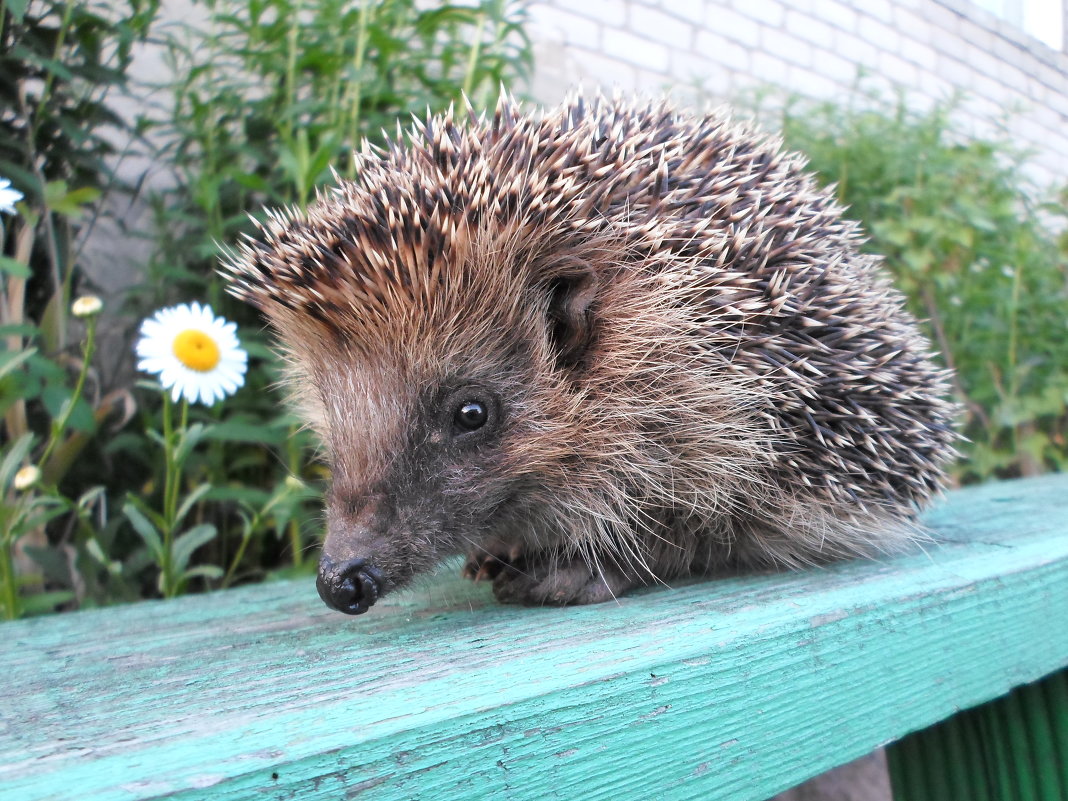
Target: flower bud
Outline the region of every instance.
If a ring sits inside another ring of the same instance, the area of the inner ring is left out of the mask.
[[[102,308],[103,304],[99,297],[90,295],[77,298],[73,303],[71,307],[71,312],[75,317],[84,318],[92,316],[100,312]]]
[[[30,488],[40,480],[41,476],[41,471],[35,466],[31,465],[27,465],[18,470],[14,476],[13,485],[16,490],[23,491]]]

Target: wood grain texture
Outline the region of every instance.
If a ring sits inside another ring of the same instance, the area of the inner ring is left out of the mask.
[[[444,574],[353,619],[323,608],[310,581],[264,585],[216,594],[2,624],[0,662],[5,694],[0,713],[0,799],[15,801],[54,799],[422,799],[760,799],[1068,664],[1068,475],[960,490],[926,517],[939,542],[918,553],[880,562],[854,562],[802,573],[731,578],[648,591],[595,607],[528,609],[496,606],[487,589]]]

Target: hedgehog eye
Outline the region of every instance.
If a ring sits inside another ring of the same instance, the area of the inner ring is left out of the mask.
[[[466,385],[452,390],[441,402],[438,420],[449,439],[465,446],[473,446],[484,441],[493,434],[501,419],[501,405],[498,396],[489,388],[478,385]]]
[[[453,420],[457,428],[465,432],[474,431],[484,426],[488,420],[489,412],[485,404],[477,400],[466,400],[456,407]]]

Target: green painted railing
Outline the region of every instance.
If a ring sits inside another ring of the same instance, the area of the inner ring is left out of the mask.
[[[956,491],[926,518],[939,543],[918,553],[880,562],[855,562],[799,573],[751,576],[647,591],[596,607],[526,609],[495,605],[486,588],[443,573],[402,596],[386,599],[364,616],[350,619],[322,607],[309,580],[264,585],[216,594],[20,621],[0,626],[0,797],[5,801],[175,799],[434,799],[712,799],[757,801],[892,741],[890,763],[900,801],[1066,798],[1065,674],[1054,675],[1068,666],[1068,476],[1053,476]],[[983,708],[956,715],[1044,677],[1051,678]],[[1020,708],[1014,718],[999,710],[1005,703]]]

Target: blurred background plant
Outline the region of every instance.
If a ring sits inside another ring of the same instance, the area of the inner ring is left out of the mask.
[[[253,227],[248,215],[268,206],[304,206],[334,170],[351,175],[351,151],[361,140],[382,141],[381,131],[414,114],[442,110],[466,93],[478,107],[526,73],[532,61],[518,6],[498,0],[430,7],[412,0],[210,0],[194,3],[186,21],[163,25],[158,1],[2,0],[0,21],[0,171],[26,199],[3,230],[0,399],[4,433],[0,473],[0,598],[7,616],[179,593],[307,569],[303,553],[316,542],[322,472],[311,460],[314,445],[269,390],[280,371],[250,310],[230,302],[213,276],[220,248]],[[222,404],[189,410],[189,418],[164,435],[160,394],[137,388],[129,367],[108,385],[92,360],[93,337],[67,313],[75,288],[88,283],[79,263],[82,245],[107,207],[107,194],[148,197],[155,214],[151,257],[141,280],[122,301],[127,330],[160,304],[196,298],[242,324],[241,342],[252,358],[246,388]],[[167,54],[173,82],[157,89],[170,102],[130,121],[112,112],[111,95],[128,91],[134,46],[150,39]],[[152,193],[115,173],[120,154],[113,142],[130,142],[171,177]],[[41,465],[32,482],[19,470]]]
[[[239,550],[246,564],[227,570],[225,582],[304,568],[304,552],[317,543],[321,504],[317,492],[285,493],[287,477],[296,477],[314,487],[325,478],[312,459],[315,443],[268,389],[280,379],[280,364],[269,352],[258,316],[226,295],[215,273],[222,249],[253,229],[249,214],[263,215],[263,207],[304,207],[333,174],[353,175],[352,153],[364,140],[377,143],[402,120],[444,109],[467,94],[479,107],[495,99],[501,85],[510,85],[526,74],[532,60],[518,5],[495,0],[462,5],[420,3],[413,0],[207,0],[197,5],[203,19],[175,27],[165,38],[168,74],[176,77],[161,94],[173,102],[142,125],[147,135],[160,144],[153,157],[172,173],[171,188],[153,195],[158,246],[150,264],[141,309],[187,298],[199,298],[242,327],[242,344],[254,359],[246,390],[227,402],[225,422],[216,418],[205,436],[205,455],[189,465],[198,482],[212,486],[204,496],[219,531],[236,533],[218,538],[204,553],[224,565]],[[144,449],[134,437],[116,446],[133,457]],[[272,508],[266,518],[252,510]]]
[[[412,115],[443,109],[466,93],[477,108],[494,101],[500,85],[515,86],[532,67],[519,4],[485,0],[460,6],[393,0],[202,0],[181,23],[162,24],[157,1],[0,0],[0,173],[25,196],[15,215],[2,216],[0,402],[4,430],[0,467],[0,612],[9,616],[174,594],[311,570],[305,554],[318,543],[323,470],[314,459],[315,442],[286,411],[273,387],[281,370],[253,313],[228,299],[214,273],[221,249],[249,231],[263,206],[306,206],[320,186],[353,173],[352,149],[363,138],[377,143]],[[787,103],[769,126],[782,128],[788,147],[808,153],[811,165],[867,227],[870,250],[887,254],[887,264],[956,374],[970,439],[958,476],[968,482],[1064,468],[1067,460],[1068,339],[1065,335],[1068,239],[1054,236],[1066,199],[1041,209],[1022,176],[1023,157],[1007,143],[963,137],[952,125],[952,101],[916,115],[899,103],[867,99],[839,104]],[[162,305],[198,300],[239,325],[240,344],[250,357],[245,389],[211,407],[189,407],[175,425],[156,385],[133,375],[133,331],[142,318]],[[126,327],[126,370],[112,377],[100,369],[95,317],[73,317],[70,299],[92,287],[80,265],[83,243],[119,195],[149,201],[155,225],[135,233],[152,246],[140,279],[123,297],[106,299]],[[132,121],[111,112],[110,96],[130,90],[133,47],[150,39],[165,52],[172,80],[150,96],[165,99]],[[148,156],[161,188],[146,190],[139,176],[119,181],[115,141]]]
[[[116,181],[108,161],[117,155],[113,141],[132,129],[110,110],[109,95],[124,88],[134,46],[145,39],[158,5],[151,0],[132,0],[119,4],[5,0],[0,7],[0,173],[25,197],[2,227],[2,256],[0,406],[3,416],[3,540],[0,561],[18,575],[3,576],[4,615],[41,611],[75,600],[74,588],[89,529],[110,533],[104,493],[96,489],[102,474],[98,432],[108,418],[121,418],[130,407],[127,389],[107,390],[91,362],[92,335],[68,310],[78,277],[78,255]],[[20,490],[15,479],[21,461],[38,469],[34,482]],[[133,597],[116,586],[111,597]]]
[[[864,249],[885,256],[885,262],[946,363],[956,371],[955,390],[965,409],[964,432],[970,440],[956,469],[960,481],[969,482],[1068,469],[1068,237],[1068,188],[1046,205],[1035,201],[1040,193],[1026,181],[1026,156],[1009,141],[965,136],[950,122],[961,98],[947,100],[923,112],[910,111],[903,97],[891,102],[859,90],[850,103],[842,105],[792,101],[777,119],[788,147],[806,153],[810,165],[825,183],[834,183],[839,201],[849,209],[848,215],[862,222],[869,240]]]

